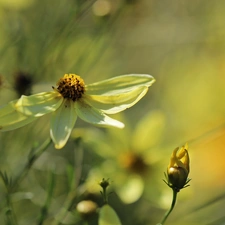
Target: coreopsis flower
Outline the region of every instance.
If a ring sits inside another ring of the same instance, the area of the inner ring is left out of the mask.
[[[86,129],[74,129],[72,136],[76,138],[82,137],[83,143],[88,146],[86,147],[96,153],[103,158],[103,162],[98,164],[92,168],[84,185],[88,192],[93,193],[99,193],[98,187],[96,184],[97,180],[107,176],[112,182],[111,187],[124,203],[129,204],[137,201],[144,194],[149,195],[146,193],[158,193],[150,196],[151,201],[158,201],[158,198],[161,193],[160,188],[156,185],[158,178],[156,179],[160,174],[158,169],[162,154],[160,150],[159,144],[163,134],[165,123],[165,116],[161,111],[155,110],[148,113],[140,119],[134,128],[130,128],[128,120],[126,123],[126,128],[122,130],[111,129],[103,133]]]
[[[85,121],[96,125],[117,127],[118,128],[123,128],[124,124],[106,115],[120,112],[132,106],[140,100],[148,91],[148,87],[152,85],[155,80],[152,76],[144,74],[136,74],[124,75],[105,80],[88,85],[85,85],[84,81],[80,76],[73,74],[65,74],[57,83],[57,87],[53,87],[52,91],[40,93],[28,96],[23,95],[17,100],[12,101],[0,108],[0,131],[9,131],[23,126],[48,113],[52,113],[50,124],[50,135],[57,149],[64,147],[69,137],[78,117]]]
[[[190,161],[188,151],[188,145],[186,144],[187,145],[181,147],[180,149],[178,148],[175,149],[172,154],[170,160],[170,162],[167,169],[167,174],[166,179],[167,177],[167,183],[169,187],[178,192],[179,192],[179,190],[185,187],[190,186],[188,185],[187,185],[190,180],[188,177],[190,170],[189,165]]]

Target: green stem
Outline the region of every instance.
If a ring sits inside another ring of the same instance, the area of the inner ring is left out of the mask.
[[[5,216],[6,224],[15,225],[19,224],[17,223],[17,219],[14,211],[13,208],[11,200],[11,197],[9,193],[8,192],[6,197],[7,203],[7,208],[5,212]]]
[[[18,187],[18,185],[23,179],[27,174],[34,163],[50,145],[52,142],[53,141],[49,138],[44,142],[36,149],[31,151],[30,155],[28,156],[28,160],[26,164],[22,170],[22,171],[19,172],[15,178],[12,185],[11,186],[11,192],[15,190],[14,189]]]
[[[172,189],[173,191],[173,197],[170,209],[168,210],[164,216],[164,217],[161,222],[162,223],[156,224],[159,225],[163,225],[172,211],[175,205],[177,197],[177,193],[178,193],[176,190]]]
[[[82,174],[83,153],[83,145],[82,147],[79,139],[76,143],[76,157],[74,169],[74,174],[76,171],[76,180],[72,180],[72,184],[70,185],[70,189],[68,194],[62,207],[60,211],[58,212],[56,217],[55,217],[53,222],[52,225],[57,225],[62,224],[62,222],[68,213],[69,209],[70,211],[74,203],[74,201],[77,196],[77,189],[79,185],[80,178]]]
[[[55,185],[55,176],[53,172],[54,171],[50,171],[50,177],[48,186],[48,190],[47,193],[48,193],[45,203],[41,209],[40,215],[37,223],[38,225],[42,225],[47,217],[48,215],[48,213],[49,209],[53,194]]]
[[[106,188],[103,188],[102,197],[103,195],[103,200],[104,204],[108,204],[108,198],[106,190]]]

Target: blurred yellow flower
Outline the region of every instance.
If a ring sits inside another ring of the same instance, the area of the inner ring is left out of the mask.
[[[190,161],[188,151],[188,145],[186,144],[187,145],[181,147],[180,150],[177,148],[174,150],[171,156],[169,164],[167,170],[167,182],[166,182],[170,187],[178,192],[179,192],[179,190],[185,187],[190,180],[189,178],[188,180],[188,175],[190,171],[189,165]]]
[[[93,150],[105,160],[100,164],[98,163],[96,167],[92,168],[85,184],[88,192],[99,193],[98,185],[95,184],[103,177],[107,177],[112,181],[112,185],[110,187],[115,189],[115,193],[119,195],[120,198],[123,202],[128,204],[137,201],[142,195],[145,189],[145,186],[148,186],[147,191],[154,193],[152,199],[154,199],[160,191],[155,181],[156,174],[158,171],[158,163],[162,155],[157,149],[164,130],[165,120],[164,114],[160,111],[154,110],[142,117],[135,128],[129,128],[129,123],[126,121],[126,129],[121,130],[109,129],[108,133],[100,134],[97,131],[85,130],[82,135],[82,130],[76,129],[73,132],[72,137],[78,137],[80,133],[87,148]]]
[[[22,95],[20,99],[12,101],[6,105],[0,108],[0,131],[7,131],[21,127],[48,113],[52,113],[50,124],[50,135],[57,149],[64,147],[69,137],[77,119],[77,116],[85,121],[96,125],[107,126],[111,126],[119,128],[123,128],[124,124],[107,116],[106,114],[112,114],[120,112],[132,106],[140,100],[148,91],[148,87],[152,85],[155,80],[152,76],[144,74],[136,74],[124,75],[87,85],[84,82],[80,76],[73,74],[65,74],[57,83],[57,88],[53,87],[53,91],[40,93],[29,96]]]

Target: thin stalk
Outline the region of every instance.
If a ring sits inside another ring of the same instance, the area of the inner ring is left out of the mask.
[[[34,163],[50,145],[52,142],[50,138],[49,138],[44,142],[43,142],[41,146],[40,146],[36,149],[31,151],[30,155],[28,156],[28,160],[26,164],[22,170],[18,173],[16,177],[15,177],[11,187],[11,191],[13,191],[23,179],[27,174]]]
[[[57,214],[52,224],[53,225],[57,225],[61,224],[64,219],[73,206],[75,198],[77,197],[77,189],[79,185],[79,181],[82,173],[83,155],[83,148],[81,145],[80,141],[79,140],[76,144],[76,154],[74,170],[74,174],[76,174],[76,180],[72,180],[72,182],[70,186],[70,190],[61,209]]]
[[[158,225],[163,225],[169,216],[173,209],[176,203],[177,195],[178,192],[176,190],[172,189],[173,191],[173,196],[171,206],[169,210],[167,211],[162,220],[161,223],[156,224]]]
[[[5,211],[5,220],[7,225],[16,225],[18,224],[16,216],[14,211],[13,208],[12,204],[11,199],[10,193],[7,193],[6,199],[7,203],[7,209]]]
[[[40,215],[37,223],[38,225],[42,225],[47,217],[53,194],[55,185],[55,176],[53,172],[54,171],[50,171],[50,175],[48,187],[47,196],[45,203],[41,209]]]

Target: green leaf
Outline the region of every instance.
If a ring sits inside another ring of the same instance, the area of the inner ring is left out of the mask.
[[[119,218],[116,213],[112,207],[106,204],[107,205],[105,205],[100,209],[99,216],[99,224],[97,225],[122,225]]]

